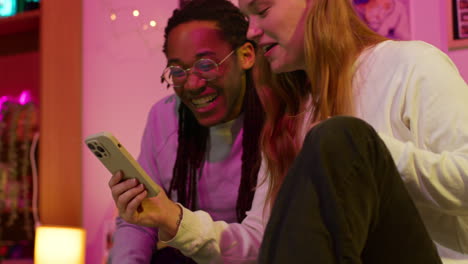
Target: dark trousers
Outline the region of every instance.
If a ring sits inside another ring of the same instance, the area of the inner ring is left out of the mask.
[[[190,258],[185,256],[178,250],[174,248],[170,247],[165,247],[165,248],[158,250],[155,251],[152,257],[151,264],[195,264],[197,263]]]
[[[288,173],[276,199],[264,237],[260,255],[259,263],[271,264],[276,263],[303,263],[326,264],[331,263],[424,264],[441,263],[439,256],[404,185],[388,150],[375,131],[366,122],[350,117],[334,117],[315,126],[307,135],[303,147]]]

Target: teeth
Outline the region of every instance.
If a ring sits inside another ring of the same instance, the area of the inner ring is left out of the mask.
[[[267,45],[263,47],[263,52],[265,53],[269,51],[272,47],[276,45],[277,44],[270,44],[272,45]]]
[[[192,99],[192,104],[196,105],[200,105],[205,104],[210,102],[218,96],[216,95],[209,95],[211,96],[201,97],[203,98]]]

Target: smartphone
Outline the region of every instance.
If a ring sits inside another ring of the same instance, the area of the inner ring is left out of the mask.
[[[161,187],[154,182],[135,159],[132,156],[114,136],[109,132],[100,132],[86,137],[85,142],[90,151],[96,156],[107,169],[113,175],[119,171],[122,171],[124,175],[124,179],[136,178],[141,183],[144,185],[148,193],[147,197],[154,197],[161,191]]]

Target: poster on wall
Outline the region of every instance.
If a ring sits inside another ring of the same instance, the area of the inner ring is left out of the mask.
[[[411,29],[409,15],[410,14],[409,9],[410,0],[353,0],[354,7],[360,16],[369,26],[373,30],[381,35],[385,36],[392,39],[405,40],[411,39]]]
[[[455,3],[454,7],[454,12],[456,16],[455,25],[456,38],[459,39],[464,39],[468,38],[468,0],[456,0]]]
[[[448,39],[449,49],[454,50],[452,49],[468,48],[468,0],[447,0],[448,20],[448,32],[449,34]]]

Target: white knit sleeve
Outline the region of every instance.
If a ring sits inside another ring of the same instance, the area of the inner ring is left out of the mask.
[[[247,212],[246,218],[240,223],[233,223],[229,224],[223,221],[213,221],[209,214],[203,211],[199,211],[193,212],[183,207],[183,217],[178,231],[175,237],[169,241],[163,241],[168,245],[179,249],[183,254],[192,258],[198,263],[256,263],[258,258],[259,250],[267,220],[269,216],[269,211],[265,206],[265,199],[268,187],[267,181],[263,182],[265,169],[261,168],[259,174],[258,181],[259,185],[255,193],[251,210]]]
[[[386,134],[380,133],[390,151],[405,182],[416,203],[421,207],[427,206],[449,215],[468,216],[468,87],[451,60],[443,53],[434,47],[418,53],[410,62],[405,71],[406,76],[403,80],[407,88],[405,96],[404,109],[400,118],[410,130],[413,140],[404,142]]]

